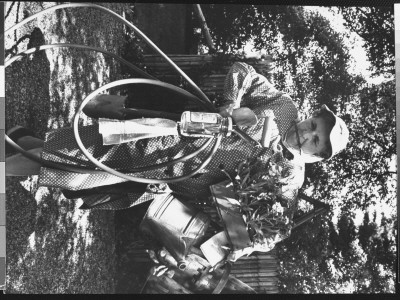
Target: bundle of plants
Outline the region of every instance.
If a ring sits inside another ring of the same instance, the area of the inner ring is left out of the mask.
[[[247,227],[250,238],[254,245],[258,244],[268,248],[269,243],[272,247],[275,243],[289,236],[293,224],[290,217],[291,211],[288,207],[288,201],[283,195],[282,191],[285,184],[285,179],[289,174],[288,169],[284,167],[282,154],[278,152],[271,157],[267,162],[263,162],[258,158],[246,159],[238,164],[236,178],[229,177],[233,183],[233,187],[243,219]]]

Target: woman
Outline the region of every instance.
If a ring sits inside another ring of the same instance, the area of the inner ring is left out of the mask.
[[[249,65],[237,62],[231,68],[225,80],[224,95],[225,102],[219,113],[223,116],[230,116],[241,125],[241,129],[258,142],[261,138],[264,121],[263,117],[273,114],[276,118],[271,132],[274,140],[281,138],[284,149],[292,159],[286,158],[284,162],[286,178],[283,193],[288,202],[288,207],[293,207],[298,191],[304,180],[304,163],[310,163],[330,158],[345,147],[348,141],[348,131],[345,123],[324,105],[310,118],[298,123],[298,112],[291,98],[286,94],[275,89],[265,77],[259,74]],[[233,134],[223,139],[221,145],[209,164],[198,174],[184,181],[166,185],[161,184],[157,186],[131,182],[110,174],[80,174],[44,167],[18,154],[6,159],[6,174],[10,176],[39,174],[39,185],[65,189],[64,194],[69,198],[81,197],[85,203],[84,208],[111,209],[127,208],[147,200],[154,199],[154,195],[168,188],[180,195],[194,199],[206,199],[210,194],[209,186],[225,180],[226,176],[220,169],[221,164],[230,176],[234,176],[239,162],[247,158],[259,158],[266,162],[273,153],[272,147],[264,148],[257,148]],[[204,143],[205,139],[176,136],[165,136],[111,146],[103,146],[97,125],[80,127],[80,136],[86,148],[96,158],[111,168],[128,170],[134,168],[167,161],[194,151]],[[45,142],[33,137],[29,131],[19,127],[8,131],[8,136],[23,148],[47,160],[55,162],[93,168],[93,164],[87,159],[76,144],[72,128],[62,128],[48,133]],[[132,173],[135,177],[158,178],[167,178],[187,174],[203,161],[211,148],[211,144],[204,152],[186,162],[173,165],[162,169]],[[238,119],[235,113],[240,107],[246,107],[252,110],[258,118],[258,122],[254,125]]]

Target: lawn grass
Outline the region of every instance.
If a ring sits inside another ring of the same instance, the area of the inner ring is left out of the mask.
[[[6,178],[7,242],[7,262],[6,293],[115,293],[118,279],[123,280],[123,275],[117,275],[119,262],[115,226],[115,211],[87,211],[78,209],[83,202],[65,199],[58,189],[37,186],[37,175],[28,177],[10,177]],[[42,51],[26,57],[6,68],[6,130],[18,124],[36,131],[38,137],[43,138],[48,130],[71,125],[74,114],[78,106],[88,94],[106,83],[122,78],[119,63],[99,53],[65,48]],[[19,53],[31,47],[55,43],[72,43],[95,46],[120,55],[125,42],[123,26],[110,18],[105,13],[89,8],[60,9],[31,22],[18,31],[6,37],[6,49],[10,49],[21,36],[28,35],[17,47]],[[56,3],[21,2],[15,3],[5,22],[6,29],[22,19]],[[105,6],[122,15],[122,9],[128,9],[130,3],[96,3]],[[90,120],[83,119],[82,123],[90,124]]]

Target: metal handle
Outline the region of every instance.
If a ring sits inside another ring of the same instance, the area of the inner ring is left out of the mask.
[[[225,269],[223,274],[221,278],[216,287],[212,293],[213,294],[219,294],[223,289],[227,283],[229,279],[229,275],[231,271],[231,267],[232,267],[231,263],[227,262],[225,266]]]
[[[269,116],[265,116],[264,119],[264,123],[261,140],[261,145],[265,148],[269,147],[269,146],[271,142],[271,134],[272,130],[271,130],[273,118]]]
[[[238,128],[239,127],[234,126],[233,127],[232,131],[240,137],[240,138],[256,147],[262,147],[262,145],[247,134]]]

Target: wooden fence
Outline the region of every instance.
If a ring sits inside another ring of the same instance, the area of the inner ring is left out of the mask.
[[[254,289],[257,293],[268,294],[279,293],[278,284],[278,262],[276,250],[274,249],[266,253],[258,252],[253,252],[250,256],[246,257],[247,256],[242,257],[232,265],[231,275],[245,283]],[[214,222],[220,224],[221,222],[215,207],[209,206],[205,206],[201,209],[209,215]]]
[[[172,61],[177,64],[179,68],[183,70],[195,83],[199,85],[203,92],[207,95],[212,95],[223,92],[224,82],[225,77],[234,61],[234,58],[221,58],[210,55],[182,55],[169,55]],[[144,64],[149,72],[161,80],[173,84],[179,83],[179,76],[175,70],[163,58],[158,55],[144,55]],[[245,62],[253,66],[257,70],[261,70],[264,64],[262,61],[253,59],[244,59]],[[269,80],[272,80],[272,76],[268,74],[265,74]]]
[[[193,71],[195,69],[199,69],[204,66],[212,63],[214,59],[211,55],[186,55],[180,54],[178,55],[169,55],[169,58],[175,63],[185,72]],[[159,55],[144,55],[144,65],[153,72],[159,74],[175,74],[175,72],[169,64],[164,58]]]
[[[257,252],[248,257],[243,257],[233,264],[231,274],[254,289],[258,293],[263,293],[270,294],[279,292],[278,285],[278,261],[276,255],[276,250],[273,250],[267,253],[263,253]]]

